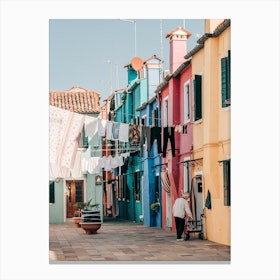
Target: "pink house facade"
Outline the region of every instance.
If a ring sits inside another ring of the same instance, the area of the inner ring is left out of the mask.
[[[166,156],[162,158],[162,169],[167,172],[170,183],[170,193],[166,193],[163,189],[162,202],[162,228],[171,228],[175,232],[175,224],[172,212],[172,207],[176,198],[181,195],[182,192],[190,190],[190,175],[188,164],[191,158],[192,148],[192,141],[193,137],[192,132],[191,114],[192,102],[192,81],[191,60],[185,60],[184,57],[187,52],[187,40],[191,34],[186,30],[179,26],[178,28],[168,33],[165,37],[170,39],[170,74],[166,76],[164,80],[158,87],[156,91],[161,108],[162,116],[162,121],[163,131],[167,128],[171,134],[167,145]],[[175,150],[172,146],[171,138],[174,136]],[[165,137],[163,132],[163,138]]]

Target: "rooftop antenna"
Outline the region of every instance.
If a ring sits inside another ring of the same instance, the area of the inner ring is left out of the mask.
[[[160,47],[161,59],[163,62],[163,42],[162,37],[163,39],[162,33],[163,35],[162,26],[162,19],[160,19]],[[160,77],[162,77],[163,65],[162,65],[160,69]]]

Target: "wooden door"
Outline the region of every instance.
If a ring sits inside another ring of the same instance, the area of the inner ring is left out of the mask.
[[[67,218],[72,218],[74,215],[75,207],[74,209],[74,204],[77,202],[83,202],[84,200],[84,181],[82,180],[68,180],[70,181],[66,181],[66,200],[67,214]]]

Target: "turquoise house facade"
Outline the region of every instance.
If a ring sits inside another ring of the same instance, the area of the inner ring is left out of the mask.
[[[153,144],[149,152],[149,156],[145,145],[142,140],[138,143],[127,143],[125,149],[130,152],[126,167],[123,168],[121,174],[117,171],[115,175],[119,177],[119,185],[125,192],[125,196],[119,199],[119,218],[137,222],[138,223],[142,222],[147,226],[157,226],[161,227],[161,210],[155,211],[151,210],[150,204],[160,200],[161,194],[160,177],[157,169],[152,166],[160,166],[161,159],[157,151],[157,144]],[[131,63],[127,64],[128,82],[128,87],[127,89],[116,92],[115,97],[116,106],[115,111],[115,121],[137,126],[141,130],[143,126],[150,127],[155,123],[155,111],[159,112],[157,106],[157,101],[154,92],[161,79],[161,60],[154,55],[148,59],[144,61],[138,58],[133,58]],[[159,119],[161,118],[157,112],[157,122],[160,127]],[[134,64],[136,59],[138,64]]]

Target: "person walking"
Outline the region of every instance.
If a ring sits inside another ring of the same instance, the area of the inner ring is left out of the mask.
[[[176,199],[174,204],[173,207],[173,215],[175,219],[176,229],[177,239],[175,240],[179,241],[183,241],[182,235],[184,230],[185,222],[185,218],[187,214],[188,219],[191,220],[193,219],[192,215],[188,202],[190,195],[188,192],[186,192],[182,194],[182,196]]]

